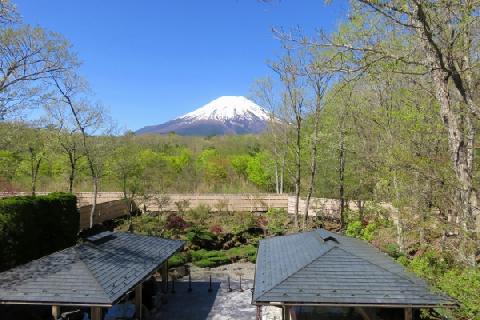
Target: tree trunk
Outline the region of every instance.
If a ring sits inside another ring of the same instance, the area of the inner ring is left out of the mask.
[[[415,17],[413,21],[416,27],[417,34],[423,43],[426,55],[426,59],[430,66],[436,99],[440,105],[440,111],[443,122],[448,131],[448,143],[452,167],[458,181],[458,187],[455,196],[456,210],[460,217],[460,222],[463,230],[461,250],[462,260],[471,265],[475,265],[475,228],[475,218],[478,214],[476,192],[473,186],[472,176],[474,165],[474,143],[475,131],[472,112],[476,110],[476,106],[470,98],[469,94],[465,95],[457,84],[462,81],[461,77],[447,68],[448,63],[444,59],[444,52],[439,50],[435,41],[425,11],[420,1],[415,7]],[[452,105],[449,89],[449,81],[451,77],[460,93],[466,100]]]
[[[359,221],[363,223],[364,219],[364,204],[362,200],[358,199],[357,201],[357,205],[359,214]]]
[[[346,226],[345,211],[345,192],[344,187],[345,183],[344,179],[345,165],[345,154],[344,137],[344,133],[342,128],[340,134],[339,157],[339,187],[340,209],[340,222],[342,230]]]
[[[285,142],[284,140],[284,146],[282,154],[281,164],[280,173],[280,194],[283,194],[284,190],[284,181],[286,166],[286,160],[287,156],[289,139],[288,138],[288,126],[284,125],[283,126],[283,130]]]
[[[122,181],[123,183],[122,188],[123,186],[123,193],[124,199],[127,199],[127,175],[125,174],[124,173]]]
[[[458,187],[455,195],[456,205],[456,210],[463,230],[461,250],[462,258],[468,264],[475,265],[475,249],[472,247],[474,239],[475,229],[475,216],[478,211],[476,207],[476,192],[473,186],[473,181],[472,176],[474,165],[474,145],[475,129],[472,124],[472,119],[468,115],[458,114],[454,111],[450,101],[448,90],[448,74],[444,73],[439,70],[433,70],[433,77],[437,99],[440,103],[440,107],[441,113],[444,123],[448,130],[448,142],[451,161],[458,183]]]
[[[282,156],[280,174],[280,194],[283,194],[284,190],[284,180],[286,167],[286,163],[288,143],[288,134],[289,133],[285,132],[285,145]],[[285,131],[287,130],[286,128]]]
[[[405,238],[403,221],[401,211],[397,208],[395,208],[395,212],[393,212],[394,217],[393,215],[394,224],[396,228],[396,241],[398,246],[401,253],[405,253]],[[398,187],[397,176],[395,171],[393,171],[393,184],[394,192],[396,199],[396,200],[398,204],[400,200],[400,196]]]
[[[278,163],[276,159],[274,167],[275,179],[275,188],[276,194],[280,194],[279,179],[279,172]]]
[[[308,220],[308,214],[311,197],[312,196],[317,168],[317,161],[318,129],[319,123],[318,125],[320,114],[321,108],[320,101],[318,101],[317,104],[314,115],[315,118],[314,121],[313,135],[311,147],[311,152],[310,175],[310,180],[305,205],[303,221],[303,229],[306,229],[307,224]]]
[[[98,186],[98,177],[94,176],[93,179],[93,196],[91,209],[90,214],[90,219],[89,223],[91,229],[92,228],[94,223],[94,218],[96,207],[97,202]]]
[[[40,167],[41,159],[37,160],[35,156],[32,153],[31,158],[31,190],[32,196],[35,196],[36,194],[36,186],[39,168]]]
[[[69,192],[71,193],[73,192],[73,188],[76,171],[76,163],[75,152],[73,151],[74,152],[69,153],[70,168],[69,179]]]
[[[299,228],[299,218],[298,220],[299,212],[300,193],[301,173],[301,121],[297,115],[296,137],[295,154],[296,161],[295,166],[296,166],[295,175],[295,197],[294,220],[294,224],[296,228]]]

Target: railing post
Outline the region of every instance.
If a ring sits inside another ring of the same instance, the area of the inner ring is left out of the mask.
[[[55,320],[59,318],[60,314],[60,306],[56,305],[52,305],[52,311],[51,309],[52,318]]]

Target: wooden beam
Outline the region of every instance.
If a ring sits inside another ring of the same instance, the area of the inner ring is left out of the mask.
[[[52,311],[51,309],[52,318],[55,320],[59,318],[60,314],[60,306],[56,305],[52,305]]]
[[[412,308],[404,308],[404,320],[411,320],[413,319],[413,315]]]
[[[91,307],[91,320],[102,320],[102,308],[100,307]]]
[[[135,302],[137,318],[140,320],[142,320],[142,297],[142,287],[143,289],[142,282],[135,287]]]

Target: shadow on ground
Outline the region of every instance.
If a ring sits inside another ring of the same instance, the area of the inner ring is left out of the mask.
[[[175,294],[171,294],[171,286],[168,295],[168,304],[158,304],[155,312],[149,319],[203,320],[206,319],[219,320],[234,319],[243,320],[255,318],[255,307],[250,304],[251,300],[251,288],[253,284],[251,281],[242,282],[243,291],[240,291],[239,284],[232,282],[232,291],[229,292],[227,283],[219,280],[212,280],[212,288],[211,292],[208,291],[209,283],[208,281],[196,281],[192,282],[192,291],[188,292],[188,281],[179,281],[175,283]]]

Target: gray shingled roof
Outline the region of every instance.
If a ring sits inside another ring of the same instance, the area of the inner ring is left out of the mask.
[[[364,241],[336,234],[322,229],[313,231],[271,238],[260,241],[257,257],[253,303],[259,304],[272,302],[289,304],[350,305],[431,306],[451,306],[456,304],[454,300],[444,295],[432,292],[425,282],[407,271],[399,264]]]
[[[4,272],[0,274],[0,303],[60,304],[109,306],[118,301],[121,297],[153,272],[166,260],[183,246],[185,242],[178,240],[170,240],[121,232],[111,233],[104,238],[74,246]]]

